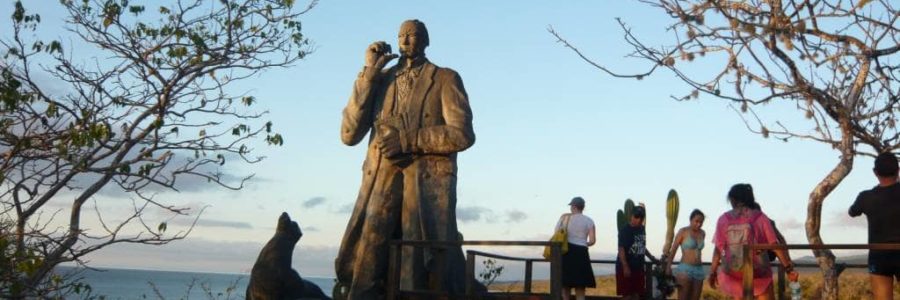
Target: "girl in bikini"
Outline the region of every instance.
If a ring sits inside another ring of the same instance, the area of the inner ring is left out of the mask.
[[[701,256],[701,252],[704,247],[705,233],[701,228],[706,217],[700,210],[696,209],[691,212],[689,219],[690,225],[682,228],[678,231],[671,249],[670,249],[666,267],[670,274],[674,273],[678,286],[678,299],[688,299],[695,300],[700,299],[703,286],[703,280],[707,277],[702,265]],[[682,248],[682,255],[681,260],[673,272],[671,268],[672,263],[679,246]]]

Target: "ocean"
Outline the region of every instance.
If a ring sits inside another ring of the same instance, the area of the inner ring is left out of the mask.
[[[81,274],[83,281],[91,286],[91,295],[108,299],[243,299],[249,279],[249,274],[198,273],[192,272],[141,270],[103,268],[98,270],[86,270]],[[334,278],[304,276],[303,278],[317,284],[325,293],[330,295],[334,284]],[[71,267],[60,267],[58,272],[70,272],[75,269]],[[84,298],[76,295],[72,299]]]

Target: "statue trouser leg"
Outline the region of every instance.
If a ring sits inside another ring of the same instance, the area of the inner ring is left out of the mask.
[[[419,183],[416,170],[418,165],[414,164],[404,171],[404,189],[402,205],[401,221],[402,235],[404,240],[425,240],[422,215],[420,217],[421,209],[421,200],[419,194]],[[424,264],[425,256],[429,249],[424,247],[404,246],[402,250],[401,266],[400,287],[404,290],[424,290],[428,288],[427,283],[427,272]]]
[[[380,170],[368,202],[364,225],[355,250],[354,272],[348,299],[361,300],[381,299],[385,292],[385,283],[387,275],[389,252],[389,242],[397,229],[400,212],[400,206],[402,198],[402,176],[398,169],[388,166]]]
[[[428,174],[416,173],[416,169],[408,168],[404,173],[404,195],[402,207],[402,226],[404,240],[453,241],[459,240],[459,234],[457,230],[455,214],[455,178],[450,176],[442,178]],[[432,248],[406,246],[403,249],[401,276],[401,288],[406,289],[442,290],[458,294],[464,292],[464,258],[460,247],[442,246]]]

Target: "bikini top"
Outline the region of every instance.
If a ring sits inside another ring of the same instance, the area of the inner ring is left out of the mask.
[[[681,244],[682,249],[693,249],[702,250],[704,247],[704,242],[703,240],[699,241],[699,243],[693,238],[691,234],[686,233],[684,239]]]

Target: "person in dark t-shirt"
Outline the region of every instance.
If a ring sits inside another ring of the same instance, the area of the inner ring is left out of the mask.
[[[630,222],[619,231],[618,238],[618,254],[616,264],[616,274],[617,294],[622,295],[624,299],[642,299],[645,295],[645,285],[644,258],[647,253],[646,248],[646,240],[645,227],[642,225],[645,218],[645,208],[641,206],[634,207]]]
[[[893,153],[881,153],[876,159],[873,170],[878,180],[879,184],[872,189],[861,192],[849,209],[848,213],[852,218],[865,214],[868,221],[868,243],[900,243],[900,189],[898,182],[898,160]],[[873,296],[877,299],[892,299],[893,284],[895,279],[900,280],[900,251],[894,250],[870,250],[868,260],[869,270]]]

